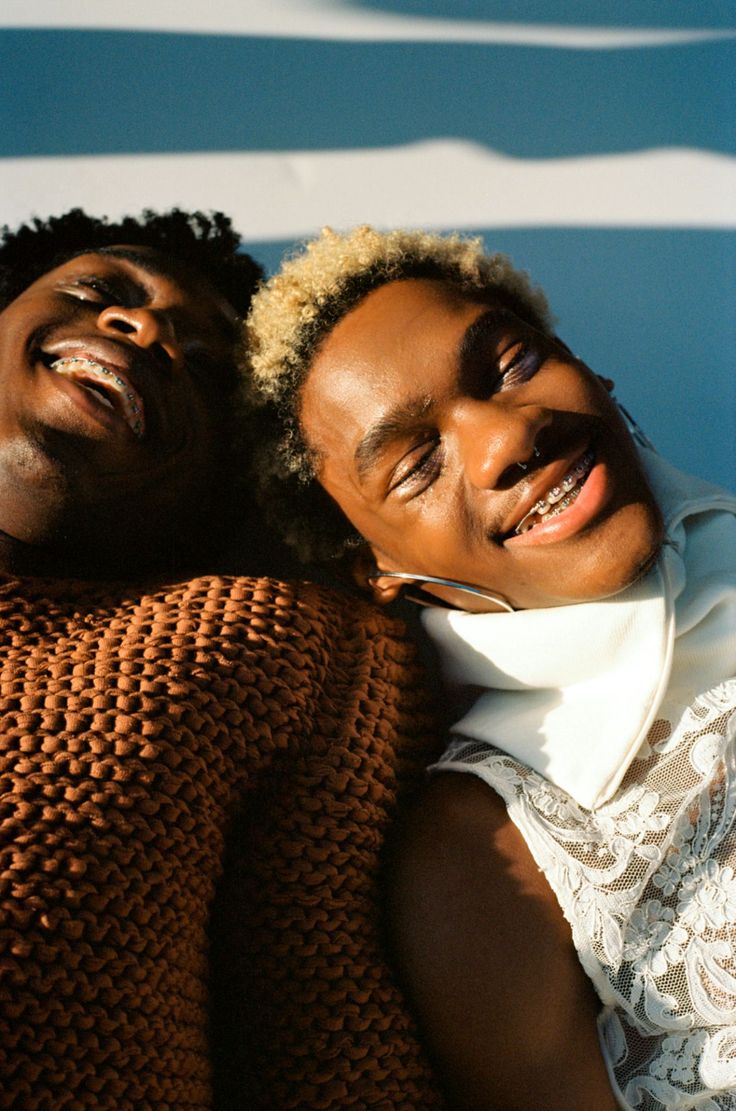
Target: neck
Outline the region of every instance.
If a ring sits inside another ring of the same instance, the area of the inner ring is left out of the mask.
[[[123,551],[119,546],[114,551],[90,544],[75,545],[59,541],[42,544],[31,544],[17,539],[0,530],[0,573],[16,577],[28,577],[110,581],[134,579],[139,576],[171,573],[175,568],[169,566],[174,560],[167,560],[159,553],[144,552],[139,548],[132,553]]]
[[[22,576],[26,575],[37,576],[58,573],[58,567],[55,567],[49,553],[42,547],[23,542],[0,530],[0,573]]]

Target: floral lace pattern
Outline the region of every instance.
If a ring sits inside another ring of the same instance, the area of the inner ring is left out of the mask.
[[[476,772],[501,794],[569,920],[578,954],[602,1001],[600,1028],[604,1052],[621,1106],[644,1111],[736,1111],[736,679],[697,698],[690,706],[665,705],[614,798],[593,812],[584,809],[563,791],[491,745],[456,737],[437,767]]]

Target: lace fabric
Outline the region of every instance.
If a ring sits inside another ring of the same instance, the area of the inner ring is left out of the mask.
[[[593,811],[584,809],[566,792],[491,744],[456,736],[436,768],[477,773],[501,795],[569,919],[577,952],[603,1003],[599,1023],[604,1054],[621,1106],[639,1111],[736,1111],[736,688],[736,680],[728,680],[686,705],[665,702],[618,790],[608,802]]]

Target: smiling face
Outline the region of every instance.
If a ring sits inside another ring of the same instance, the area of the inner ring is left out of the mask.
[[[234,384],[235,312],[208,284],[143,247],[119,247],[77,256],[39,278],[0,313],[0,531],[32,547],[99,553],[99,562],[144,561],[145,553],[164,549],[168,536],[179,538],[212,485],[224,429],[224,412]]]
[[[371,547],[379,569],[432,575],[470,583],[504,596],[516,608],[545,607],[612,595],[636,579],[658,551],[662,522],[628,433],[605,385],[553,337],[539,333],[500,304],[467,301],[445,283],[423,279],[392,282],[371,293],[335,327],[316,355],[302,393],[301,421],[307,443],[319,453],[318,479]],[[491,608],[445,588],[431,588],[438,597],[461,608]],[[390,600],[400,586],[387,578],[376,583],[378,599]]]

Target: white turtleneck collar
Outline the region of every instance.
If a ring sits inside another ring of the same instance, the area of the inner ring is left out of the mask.
[[[492,614],[475,614],[435,608],[423,610],[422,623],[439,654],[443,677],[450,686],[483,688],[471,708],[452,728],[452,732],[497,746],[564,789],[589,810],[611,798],[665,701],[685,701],[736,674],[736,497],[701,480],[682,474],[645,447],[642,454],[648,477],[663,514],[666,539],[658,564],[644,579],[612,598],[556,608]]]

